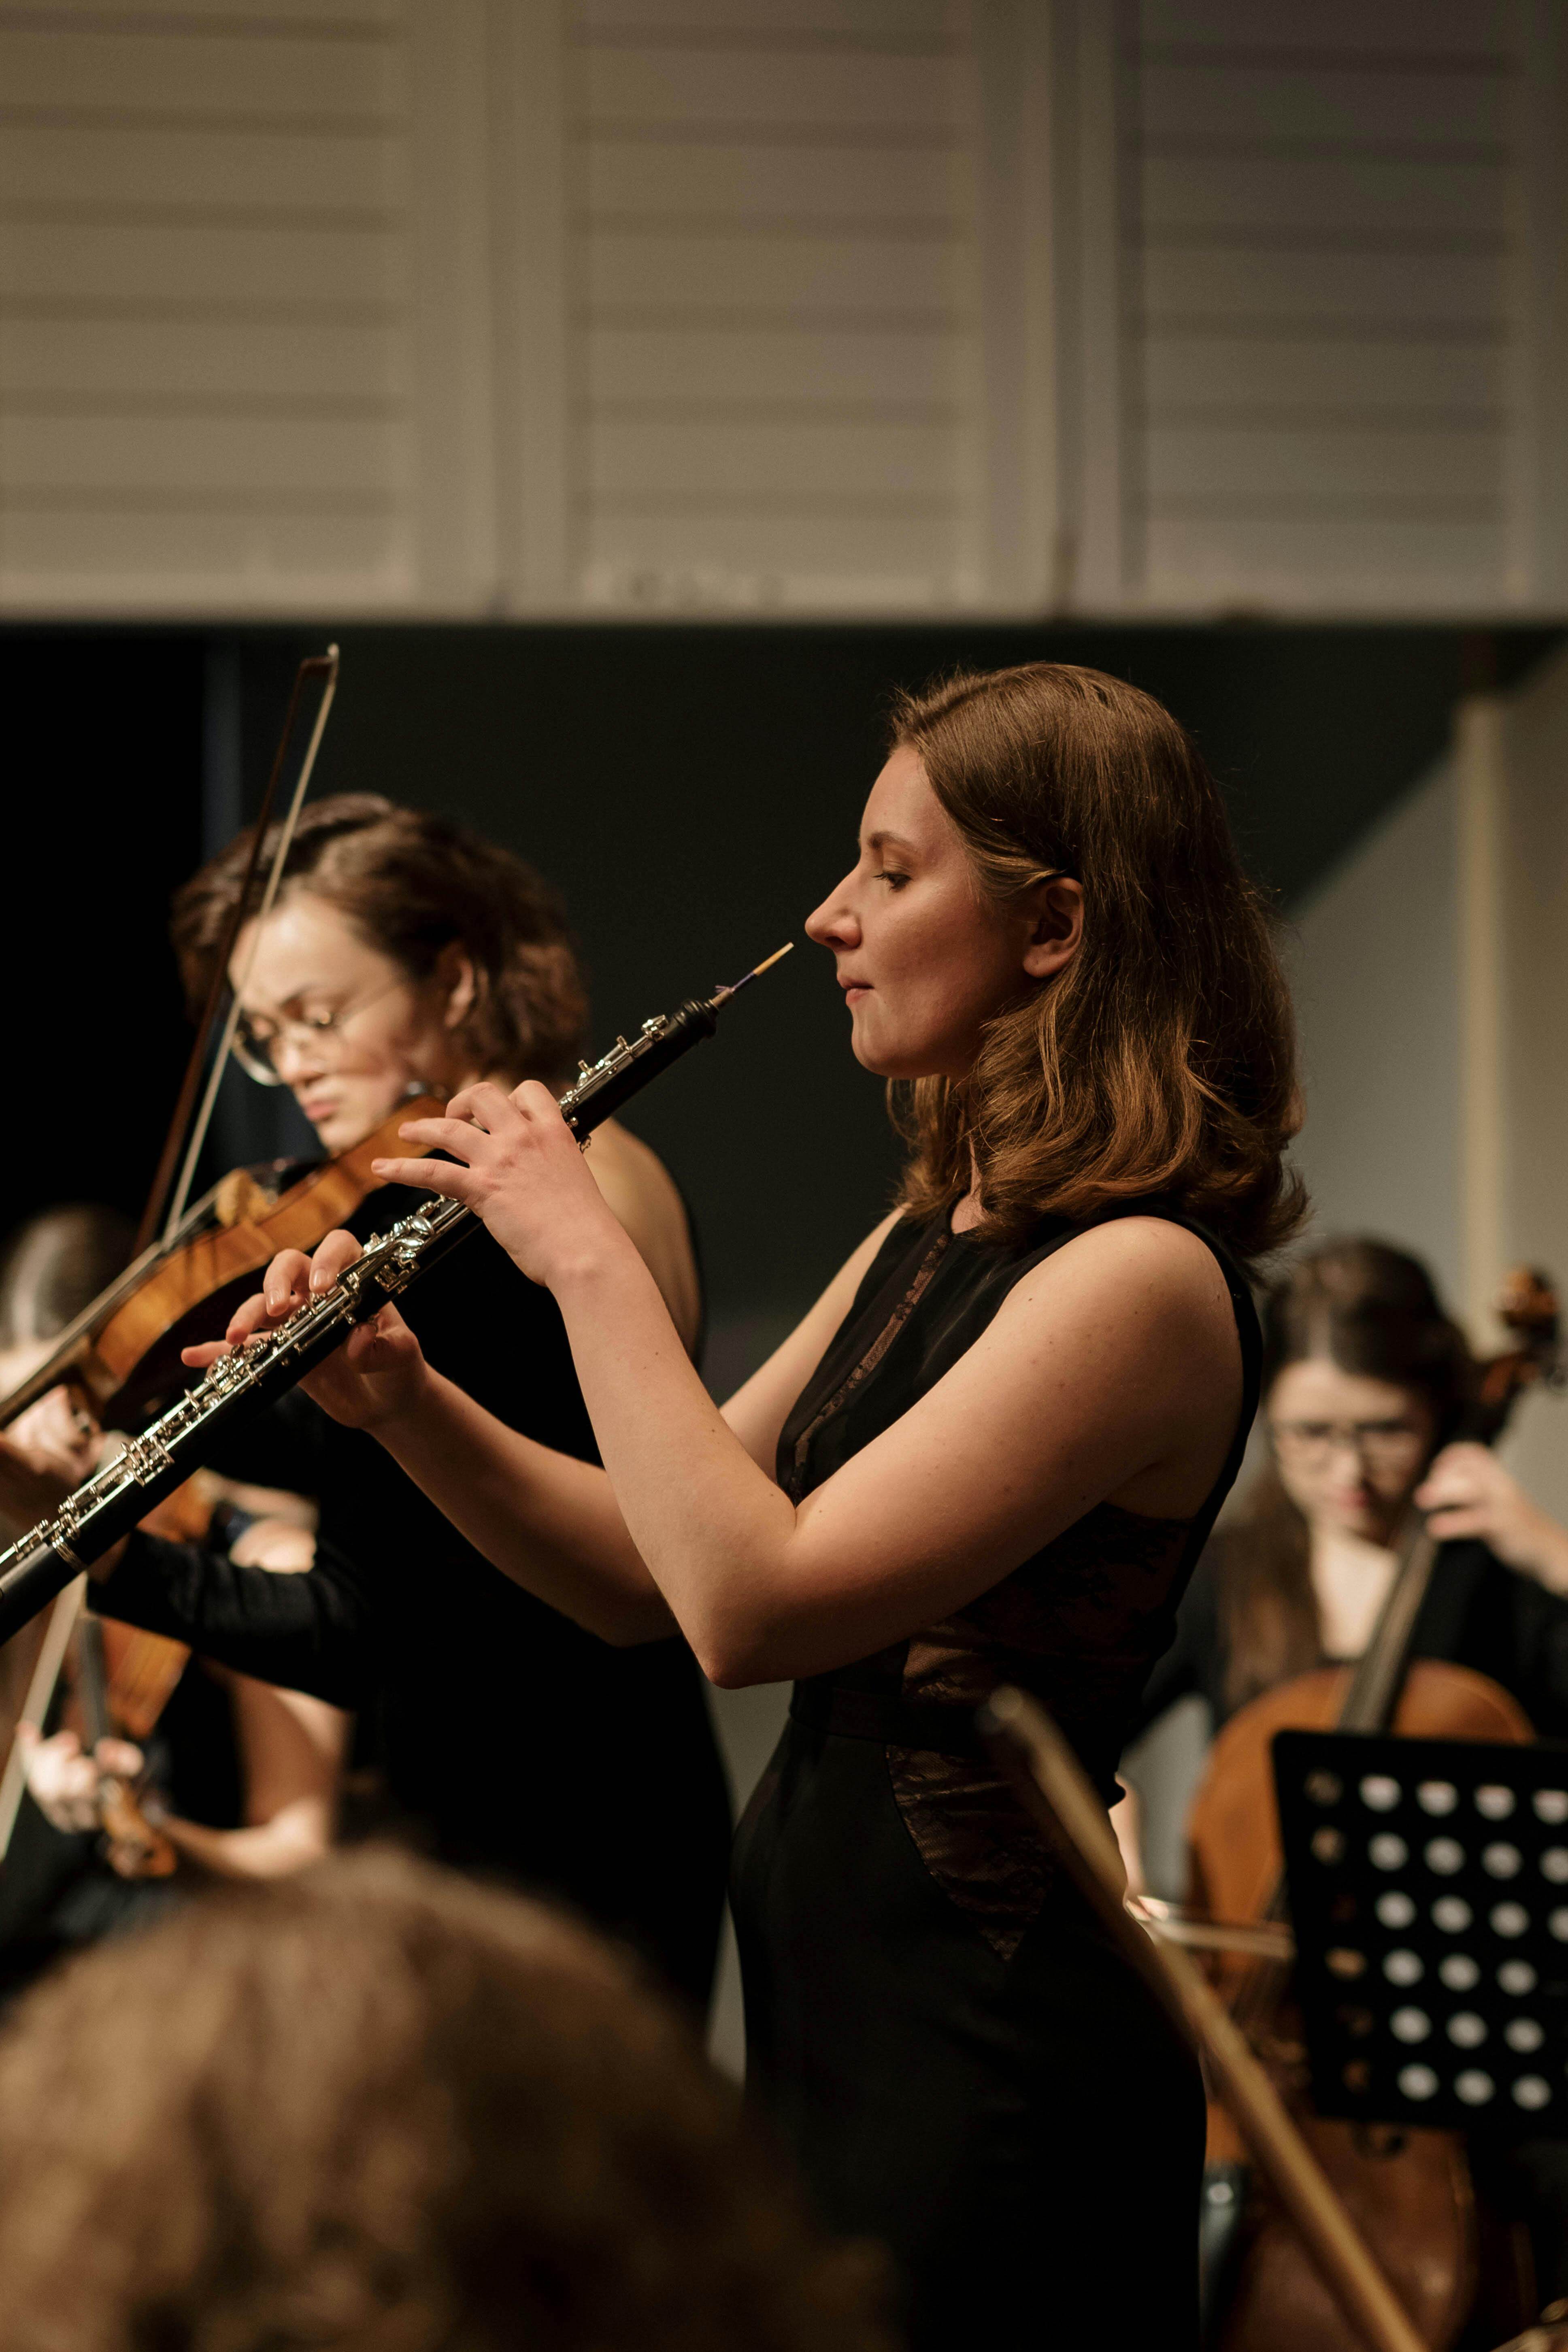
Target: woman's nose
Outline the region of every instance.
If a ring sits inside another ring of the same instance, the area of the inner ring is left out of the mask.
[[[270,1056],[273,1066],[287,1083],[296,1086],[324,1072],[327,1063],[321,1044],[310,1031],[283,1030],[273,1043]]]
[[[804,927],[807,937],[816,943],[827,947],[851,946],[859,943],[859,923],[847,903],[847,882],[842,884],[809,915]]]

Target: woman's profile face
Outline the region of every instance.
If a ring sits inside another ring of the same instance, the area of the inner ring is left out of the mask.
[[[1058,969],[1077,949],[1082,897],[1076,881],[1045,884],[1013,908],[995,908],[984,898],[956,829],[933,794],[917,752],[906,747],[895,751],[876,780],[865,809],[857,864],[805,923],[808,937],[831,950],[851,1015],[853,1052],[865,1067],[887,1077],[963,1076],[973,1064],[986,1023],[1017,997],[1022,988]]]
[[[1431,1451],[1436,1434],[1432,1408],[1418,1390],[1344,1370],[1327,1358],[1313,1357],[1287,1366],[1276,1376],[1266,1402],[1267,1422],[1282,1484],[1314,1531],[1352,1536],[1380,1545],[1390,1542]]]
[[[372,943],[337,908],[304,890],[285,897],[259,927],[251,922],[241,929],[230,968],[231,982],[241,995],[241,1037],[249,1058],[269,1064],[290,1089],[329,1155],[349,1150],[385,1121],[414,1090],[447,1096],[476,1073],[462,1066],[449,1013],[465,1009],[466,963],[456,982],[421,985]]]

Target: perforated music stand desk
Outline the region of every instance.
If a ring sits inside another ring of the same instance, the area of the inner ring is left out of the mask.
[[[1319,2113],[1366,2121],[1568,2137],[1568,1748],[1288,1731],[1275,1736],[1273,1754],[1290,1908],[1297,1943],[1296,1978]]]

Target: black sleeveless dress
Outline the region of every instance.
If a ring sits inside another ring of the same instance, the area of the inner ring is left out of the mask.
[[[1056,1865],[1039,1831],[979,1748],[973,1712],[995,1687],[1010,1681],[1041,1697],[1105,1796],[1148,1673],[1173,1636],[1176,1603],[1237,1471],[1258,1400],[1259,1339],[1249,1291],[1225,1253],[1205,1234],[1228,1283],[1243,1350],[1245,1403],[1224,1473],[1196,1519],[1165,1520],[1101,1504],[966,1609],[868,1659],[796,1685],[788,1725],[740,1827],[731,1885],[744,1980],[750,2086],[796,2159],[829,2225],[888,2245],[901,2274],[913,2352],[944,2352],[1016,2333],[1053,2350],[1102,2343],[1108,2317],[1147,2313],[1170,2347],[1197,2344],[1196,2246],[1205,2113],[1196,2061]],[[778,1479],[797,1501],[910,1409],[981,1335],[1016,1282],[1084,1227],[1051,1220],[1013,1249],[948,1231],[945,1218],[894,1226],[779,1440]],[[1146,1201],[1122,1213],[1172,1213]]]

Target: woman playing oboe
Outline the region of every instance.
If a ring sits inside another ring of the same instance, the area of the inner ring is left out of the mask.
[[[1033,2308],[1041,2341],[1076,2346],[1131,2286],[1170,2345],[1195,2341],[1195,2226],[1204,2112],[1195,2063],[1055,1873],[1040,1836],[975,1744],[973,1709],[1003,1681],[1040,1694],[1111,1802],[1120,1741],[1239,1458],[1257,1399],[1258,1332],[1241,1268],[1292,1229],[1300,1198],[1280,1159],[1297,1118],[1289,1004],[1258,904],[1240,871],[1217,792],[1184,730],[1149,697],[1093,671],[1047,665],[957,679],[898,709],[890,756],[869,793],[855,865],[806,924],[834,958],[859,1061],[904,1087],[913,1148],[900,1207],[865,1240],[789,1339],[721,1412],[706,1396],[637,1253],[607,1211],[546,1087],[471,1087],[404,1135],[427,1157],[386,1162],[385,1178],[461,1198],[562,1310],[605,1467],[564,1458],[503,1427],[430,1368],[391,1308],[312,1381],[326,1408],[374,1433],[499,1569],[609,1640],[634,1643],[677,1623],[721,1685],[796,1678],[791,1721],[742,1826],[733,1876],[754,2084],[835,2226],[883,2238],[903,2269],[916,2347],[971,2344]],[[349,1236],[275,1262],[231,1339],[331,1282],[358,1248]]]

